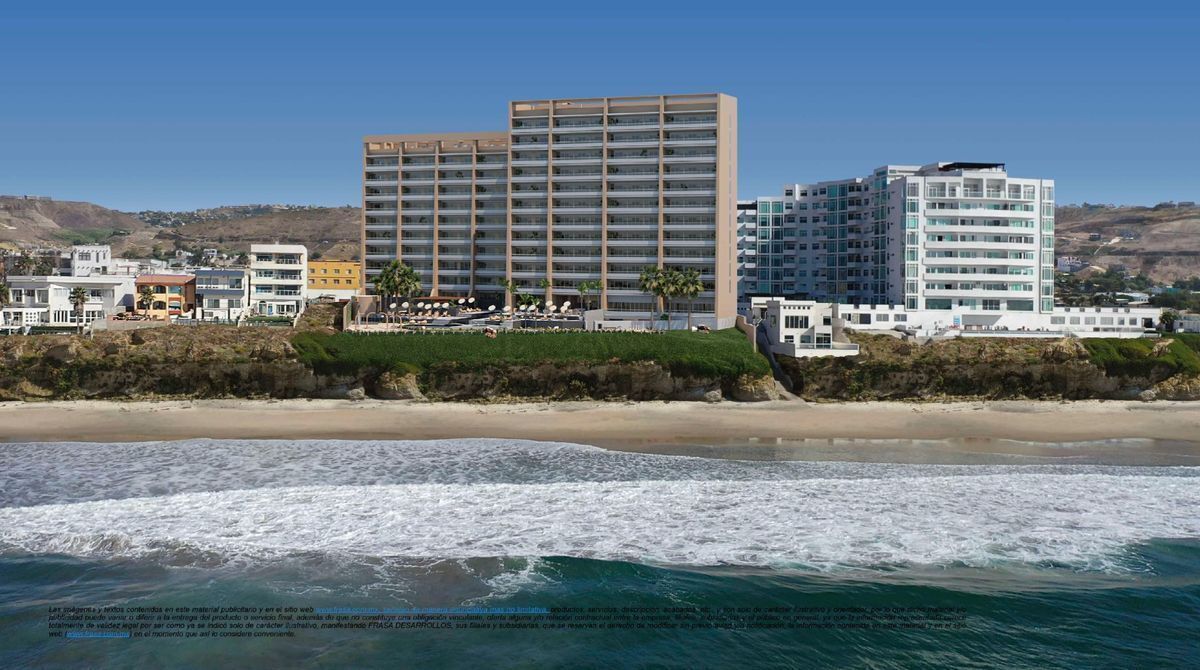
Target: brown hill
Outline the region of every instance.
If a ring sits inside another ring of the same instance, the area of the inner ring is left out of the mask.
[[[1084,206],[1058,208],[1056,214],[1056,250],[1059,255],[1074,255],[1105,268],[1123,264],[1131,273],[1144,273],[1156,281],[1171,282],[1177,279],[1200,276],[1200,206],[1180,206],[1134,207]],[[1099,240],[1089,239],[1099,235]]]
[[[131,215],[86,202],[58,201],[43,199],[28,199],[10,196],[0,196],[0,247],[12,249],[32,247],[61,247],[76,243],[104,243],[119,246],[150,239],[153,235],[146,224]]]
[[[225,252],[243,253],[254,243],[278,243],[301,244],[329,259],[356,259],[359,253],[360,209],[356,207],[314,207],[299,209],[278,209],[241,217],[225,212],[230,218],[212,218],[167,228],[158,229],[153,243],[169,250],[180,244],[189,248],[217,248]],[[217,208],[216,212],[234,208]]]

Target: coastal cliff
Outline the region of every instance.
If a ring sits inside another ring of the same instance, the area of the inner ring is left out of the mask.
[[[478,335],[347,335],[325,330],[197,326],[161,328],[128,332],[100,332],[90,338],[63,335],[0,338],[0,400],[203,398],[356,398],[457,400],[553,399],[752,401],[778,398],[765,361],[757,356],[739,333],[585,334],[505,334],[493,341]]]
[[[567,400],[612,400],[763,401],[779,397],[767,364],[736,330],[711,333],[507,333],[495,339],[460,334],[362,335],[339,333],[325,326],[299,329],[198,326],[98,333],[93,337],[51,335],[0,338],[0,400],[208,398],[367,398],[442,401]],[[854,358],[778,358],[797,395],[808,400],[1085,399],[1200,400],[1200,335],[1169,335],[1157,340],[1106,340],[961,339],[918,344],[882,335],[852,334],[862,353]]]
[[[852,334],[852,340],[860,345],[860,355],[849,358],[779,358],[786,374],[791,378],[795,393],[808,400],[930,400],[964,398],[981,399],[1141,399],[1200,400],[1200,336],[1177,334],[1155,340],[1075,339],[1049,340],[1036,339],[964,338],[919,344],[885,335]]]

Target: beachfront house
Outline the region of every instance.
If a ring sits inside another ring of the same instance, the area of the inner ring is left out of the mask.
[[[176,318],[191,316],[195,308],[196,292],[196,276],[189,274],[172,275],[164,274],[149,274],[136,277],[135,300],[139,313],[148,314],[153,320],[172,320]],[[142,288],[150,288],[153,296],[148,308],[141,302]]]
[[[195,271],[196,281],[196,319],[204,321],[238,321],[249,308],[250,283],[247,271],[242,268],[226,268],[224,269],[199,269]]]
[[[251,245],[250,259],[251,307],[255,313],[265,316],[293,316],[303,312],[307,298],[307,248],[301,245],[267,244]]]
[[[98,275],[85,277],[61,276],[9,276],[7,280],[10,302],[0,312],[0,325],[8,329],[27,327],[68,327],[86,324],[132,307],[134,299],[134,278],[130,276]],[[84,288],[88,295],[80,316],[71,300],[72,290],[79,287]]]

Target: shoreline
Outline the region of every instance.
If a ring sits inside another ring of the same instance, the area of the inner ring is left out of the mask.
[[[0,402],[0,442],[128,442],[203,438],[226,439],[442,439],[483,437],[570,442],[625,449],[660,445],[710,445],[832,439],[1007,440],[1041,443],[1137,438],[1200,443],[1200,403],[1117,401],[981,401],[920,404],[897,402],[825,403],[778,401],[760,403],[636,402],[571,402],[488,404],[323,400],[175,400],[122,402],[98,401]]]

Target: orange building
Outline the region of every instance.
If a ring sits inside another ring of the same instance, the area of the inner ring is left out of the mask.
[[[173,318],[189,316],[193,313],[195,306],[196,286],[195,275],[174,275],[148,274],[136,277],[134,301],[138,312],[145,314],[156,320],[169,320]],[[145,286],[151,289],[153,296],[148,309],[142,299],[142,291]]]

